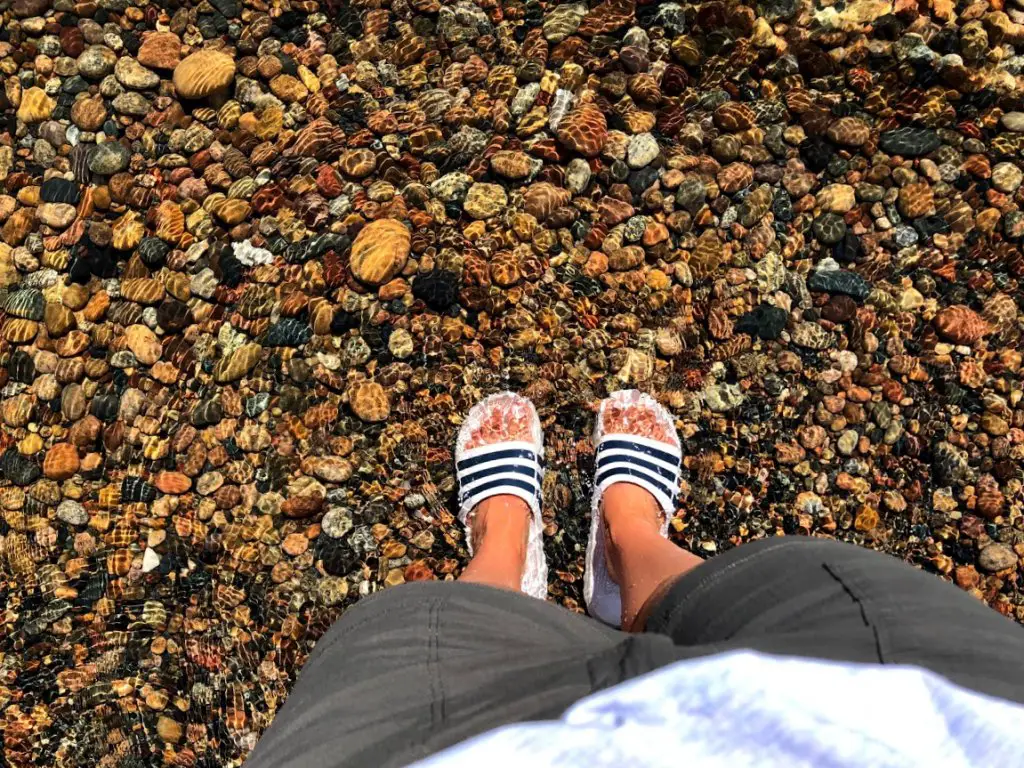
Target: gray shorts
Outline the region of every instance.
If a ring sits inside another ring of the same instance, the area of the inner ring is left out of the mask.
[[[767,652],[856,662],[913,664],[933,670],[965,688],[1024,703],[1024,630],[955,587],[888,556],[832,541],[787,536],[748,544],[718,556],[683,577],[655,609],[643,634],[629,635],[559,607],[514,593],[466,583],[415,583],[387,590],[354,606],[323,636],[306,664],[288,700],[247,761],[246,768],[384,768],[404,765],[472,736],[511,722],[558,718],[569,705],[591,693],[676,661],[741,648]]]

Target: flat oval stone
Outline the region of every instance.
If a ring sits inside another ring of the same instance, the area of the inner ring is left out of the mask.
[[[227,54],[216,50],[205,49],[193,53],[179,63],[174,69],[173,82],[179,96],[190,99],[202,98],[226,88],[233,80],[236,69],[234,59]]]
[[[367,224],[359,233],[353,243],[350,256],[350,265],[353,275],[359,280],[370,285],[381,285],[387,282],[400,272],[405,265],[411,248],[411,236],[409,230],[399,221],[392,219],[381,219]]]
[[[861,301],[867,298],[871,289],[869,284],[858,274],[846,270],[835,269],[831,270],[818,270],[812,273],[807,281],[807,285],[810,290],[834,294],[844,294]]]
[[[81,185],[76,182],[57,177],[53,177],[43,182],[40,188],[40,197],[44,202],[55,203],[64,203],[76,206],[81,197]]]
[[[1024,112],[1012,111],[1002,115],[1001,120],[1003,127],[1010,131],[1020,133],[1024,132]]]
[[[879,148],[889,154],[907,157],[918,157],[930,154],[939,148],[943,142],[935,130],[924,128],[902,127],[883,132],[879,138]]]
[[[387,420],[390,413],[390,405],[387,393],[380,384],[371,381],[357,382],[349,391],[349,403],[354,413],[362,420],[368,422],[378,422]]]
[[[79,74],[91,80],[100,80],[113,72],[118,58],[116,53],[106,46],[100,45],[93,45],[86,49],[78,58],[76,62]]]
[[[77,214],[75,206],[65,203],[41,203],[36,210],[38,219],[42,223],[55,229],[64,229],[73,222]]]
[[[145,325],[135,324],[125,329],[125,342],[139,363],[146,365],[152,365],[160,359],[162,351],[161,345],[155,333]]]
[[[89,155],[88,168],[94,173],[106,176],[111,176],[127,168],[131,157],[130,151],[118,142],[106,142],[95,147]]]

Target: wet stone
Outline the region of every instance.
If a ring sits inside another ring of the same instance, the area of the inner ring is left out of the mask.
[[[413,281],[412,286],[413,295],[424,302],[428,307],[438,312],[444,312],[457,302],[459,276],[452,271],[438,270],[427,274],[417,276]]]
[[[89,155],[88,168],[94,173],[106,176],[111,176],[125,169],[131,157],[130,151],[120,144],[115,142],[107,142],[95,147]]]
[[[777,339],[785,328],[788,321],[788,313],[783,309],[766,304],[762,304],[740,318],[735,325],[735,331],[757,336],[766,340]]]
[[[824,244],[829,245],[833,245],[841,241],[847,232],[847,226],[843,218],[834,213],[825,213],[815,219],[812,227],[815,237]]]
[[[902,127],[882,132],[879,137],[879,147],[884,151],[890,154],[908,157],[918,157],[930,154],[940,147],[942,143],[940,138],[936,131],[924,128]]]
[[[0,456],[0,475],[14,486],[21,487],[28,486],[40,476],[41,470],[38,464],[23,456],[14,449],[9,449]]]
[[[40,197],[43,201],[53,203],[62,203],[76,205],[81,197],[81,185],[75,182],[59,178],[50,178],[40,186]]]
[[[266,345],[271,346],[298,347],[306,343],[312,335],[312,330],[304,322],[291,318],[285,318],[271,326],[267,334]]]
[[[870,293],[870,286],[859,274],[841,269],[818,269],[808,277],[807,286],[812,291],[818,291],[833,294],[844,294],[861,301],[867,298]]]
[[[58,518],[69,525],[76,526],[84,526],[88,521],[88,514],[84,507],[78,502],[71,500],[65,500],[58,505],[56,512]]]
[[[121,500],[128,503],[141,502],[147,503],[154,501],[157,496],[157,491],[155,487],[148,483],[137,477],[127,477],[122,481],[121,488]]]

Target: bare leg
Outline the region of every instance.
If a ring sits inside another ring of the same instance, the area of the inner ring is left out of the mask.
[[[460,580],[518,591],[522,582],[531,513],[526,503],[518,497],[502,495],[484,500],[472,514],[471,522],[474,556],[461,574]]]
[[[607,561],[610,576],[620,587],[622,602],[622,629],[626,631],[641,631],[646,620],[646,614],[667,590],[680,576],[701,564],[703,560],[660,536],[659,528],[662,512],[653,496],[641,487],[627,483],[617,483],[607,488],[602,499]]]

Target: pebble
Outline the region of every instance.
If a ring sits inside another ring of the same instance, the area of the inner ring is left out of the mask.
[[[76,63],[78,73],[89,80],[100,80],[113,72],[118,58],[116,53],[104,45],[94,45],[85,49],[82,54],[78,56]]]
[[[144,552],[141,570],[144,573],[152,572],[158,568],[162,560],[160,556],[156,551],[149,547],[147,547]]]
[[[841,241],[844,237],[847,231],[847,226],[844,220],[835,213],[829,212],[823,214],[814,220],[812,227],[815,237],[822,243],[826,245],[833,245]]]
[[[836,444],[838,452],[845,456],[851,455],[855,450],[859,437],[858,433],[854,430],[844,430],[839,437]]]
[[[147,89],[156,87],[160,81],[160,75],[146,68],[135,59],[128,57],[122,57],[117,60],[114,69],[114,74],[118,81],[126,87],[138,89]]]
[[[89,155],[88,168],[94,173],[105,176],[110,176],[122,171],[127,167],[131,157],[129,150],[119,143],[113,142],[106,142],[95,147]]]
[[[930,154],[941,146],[942,142],[937,132],[931,129],[923,128],[917,128],[906,126],[882,132],[879,138],[879,148],[890,154],[908,157],[918,157]]]
[[[807,286],[810,290],[833,294],[837,293],[847,295],[862,301],[870,295],[870,285],[858,274],[847,270],[839,269],[816,269],[807,280]]]
[[[463,210],[471,217],[478,220],[490,218],[497,215],[507,204],[507,195],[502,187],[495,184],[475,183],[468,190],[463,205]]]
[[[627,149],[627,161],[630,167],[636,169],[645,167],[655,160],[660,155],[660,148],[655,138],[649,133],[643,133],[631,137]]]
[[[737,386],[723,383],[711,387],[704,392],[704,398],[708,408],[715,413],[721,413],[730,411],[738,407],[744,402],[745,398],[743,394]]]
[[[337,539],[345,537],[353,528],[353,520],[350,511],[343,507],[333,507],[325,513],[321,524],[324,535]]]
[[[144,36],[137,53],[137,59],[140,64],[157,69],[172,70],[180,63],[181,42],[177,35],[172,32],[148,32]]]
[[[735,331],[752,335],[756,335],[765,340],[771,340],[779,338],[785,328],[788,321],[788,312],[778,307],[762,304],[740,318],[735,325]]]
[[[827,349],[833,345],[834,341],[833,337],[818,324],[811,322],[802,322],[795,326],[791,335],[793,343],[801,347],[817,350]]]
[[[1024,112],[1011,111],[1003,114],[1000,119],[1003,127],[1010,131],[1017,132],[1024,132]]]
[[[566,187],[575,194],[580,194],[586,190],[590,182],[591,176],[591,171],[589,166],[585,161],[580,158],[574,158],[568,164],[566,170]]]
[[[1002,192],[1009,193],[1015,192],[1021,185],[1024,180],[1024,172],[1016,164],[1008,162],[1003,162],[995,165],[992,169],[992,185],[998,190]]]
[[[76,526],[83,526],[87,524],[89,519],[88,513],[81,503],[71,500],[63,500],[57,507],[56,514],[58,518],[69,525]]]
[[[410,250],[410,233],[404,225],[395,220],[383,219],[368,224],[357,236],[352,246],[350,260],[352,271],[356,278],[371,285],[379,285],[387,282],[404,267]]]
[[[1014,551],[1004,544],[992,543],[983,548],[979,554],[978,559],[979,567],[986,572],[994,573],[1017,567],[1018,558]]]
[[[834,214],[841,214],[846,213],[852,209],[856,202],[855,190],[852,186],[844,184],[833,184],[824,188],[817,196],[817,204],[824,210]]]
[[[227,88],[232,81],[236,71],[236,63],[233,57],[223,52],[211,49],[203,49],[192,53],[175,66],[173,76],[175,90],[184,99],[200,99]]]

